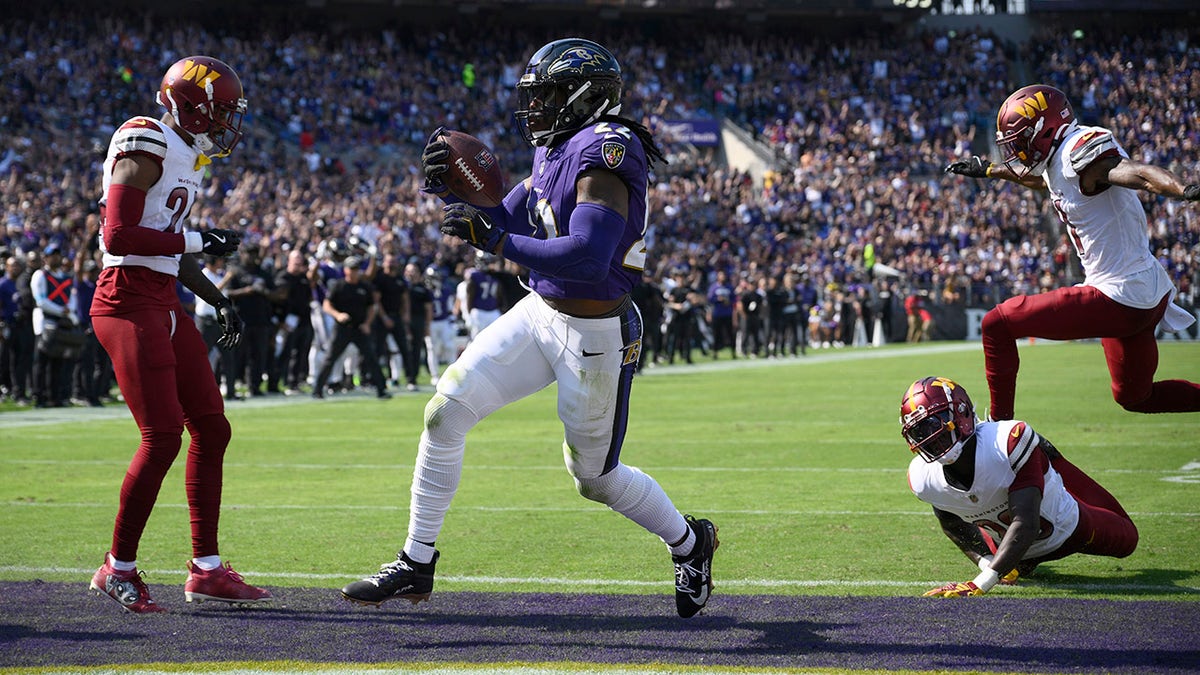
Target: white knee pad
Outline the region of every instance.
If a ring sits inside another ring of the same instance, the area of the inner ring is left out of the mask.
[[[424,430],[434,443],[440,446],[457,446],[461,448],[465,442],[465,435],[480,419],[469,407],[455,399],[447,397],[437,391],[427,404],[424,411]]]

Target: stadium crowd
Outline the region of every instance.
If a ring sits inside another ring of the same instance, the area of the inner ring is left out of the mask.
[[[671,162],[653,173],[650,200],[656,210],[646,233],[651,263],[637,297],[658,344],[648,344],[646,362],[692,360],[693,347],[715,356],[779,356],[817,347],[870,344],[879,317],[885,340],[926,339],[939,328],[904,332],[906,303],[988,308],[1009,296],[1079,282],[1079,266],[1048,205],[1028,191],[945,176],[940,170],[952,159],[989,150],[994,109],[1019,80],[1046,80],[1071,94],[1083,121],[1111,127],[1130,151],[1192,178],[1200,142],[1195,106],[1200,90],[1200,35],[1179,26],[1099,29],[1081,38],[1053,26],[1024,45],[1005,44],[987,31],[906,34],[881,30],[827,36],[765,31],[740,34],[696,24],[685,30],[648,25],[638,30],[604,24],[580,30],[612,47],[624,69],[627,112],[659,131],[666,120],[725,117],[744,127],[775,154],[778,166],[760,181],[723,165],[717,152],[661,137]],[[375,29],[315,29],[285,17],[245,18],[236,32],[218,32],[193,21],[149,16],[136,22],[72,8],[0,23],[0,188],[6,280],[0,282],[4,336],[0,383],[6,396],[24,403],[32,397],[33,334],[30,277],[56,247],[75,276],[74,310],[86,334],[89,279],[96,270],[100,163],[114,127],[135,114],[157,114],[152,95],[165,65],[189,52],[216,54],[241,73],[250,103],[245,140],[206,187],[206,198],[189,216],[193,227],[237,228],[249,245],[236,261],[209,260],[207,266],[258,336],[218,368],[229,396],[298,389],[313,376],[308,357],[284,357],[288,335],[310,318],[304,304],[354,255],[370,276],[386,274],[399,283],[456,285],[474,261],[473,248],[455,247],[438,233],[442,204],[421,191],[419,153],[430,131],[441,125],[471,132],[491,145],[505,167],[525,167],[530,150],[509,125],[514,87],[532,47],[564,30],[519,25],[487,29],[488,41],[471,39],[492,16],[464,19],[452,28],[397,24]],[[1178,285],[1182,304],[1193,306],[1200,275],[1200,214],[1182,204],[1143,196],[1153,230],[1152,245]],[[75,375],[37,397],[44,406],[74,399],[97,405],[112,389],[102,358],[90,340],[71,358]],[[392,384],[417,383],[388,352],[404,351],[379,323],[381,358]],[[512,265],[498,272],[514,303],[521,291]],[[424,364],[420,334],[411,336],[415,349],[399,356]],[[382,273],[385,255],[400,261],[398,268]]]

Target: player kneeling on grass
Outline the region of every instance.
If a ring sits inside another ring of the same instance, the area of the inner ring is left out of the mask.
[[[1138,531],[1127,513],[1108,491],[1062,457],[1055,447],[1023,421],[977,422],[974,405],[963,387],[947,378],[929,377],[914,382],[904,394],[899,412],[903,435],[915,456],[908,470],[909,486],[917,497],[932,506],[944,532],[981,570],[972,581],[950,583],[924,593],[929,597],[961,597],[985,594],[998,583],[1015,583],[1019,574],[1031,572],[1038,564],[1077,553],[1125,558],[1138,546]]]

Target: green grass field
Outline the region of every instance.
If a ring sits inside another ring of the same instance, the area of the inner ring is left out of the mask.
[[[910,494],[904,476],[910,454],[898,432],[899,397],[914,378],[942,374],[963,383],[983,411],[988,400],[978,345],[945,344],[815,352],[805,359],[659,368],[638,379],[623,460],[655,476],[682,511],[710,518],[719,526],[722,545],[713,565],[719,593],[916,595],[936,583],[973,578],[975,569],[940,532],[929,510]],[[316,402],[282,398],[230,406],[234,437],[226,458],[222,553],[255,584],[335,588],[371,572],[392,556],[406,534],[409,483],[427,392],[382,402],[363,396]],[[661,543],[624,518],[578,496],[561,460],[561,436],[551,388],[485,419],[470,435],[462,484],[439,540],[438,589],[670,593],[670,561]],[[994,592],[1013,596],[1200,599],[1200,415],[1145,416],[1122,411],[1112,400],[1099,344],[1039,344],[1024,349],[1017,413],[1117,496],[1139,524],[1141,543],[1134,556],[1121,560],[1078,556],[1043,566],[1034,578]],[[120,481],[138,439],[133,420],[116,408],[0,413],[0,580],[76,580],[82,587],[109,545]],[[143,540],[139,561],[155,583],[182,584],[190,549],[181,460],[169,475]],[[1200,380],[1200,344],[1163,343],[1159,377]]]

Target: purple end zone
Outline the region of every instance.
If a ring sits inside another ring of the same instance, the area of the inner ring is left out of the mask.
[[[935,669],[1028,672],[1193,673],[1200,669],[1200,602],[1113,601],[990,597],[955,599],[715,595],[706,613],[685,621],[674,615],[673,596],[436,592],[430,602],[415,607],[404,601],[391,602],[378,609],[347,604],[334,589],[271,588],[276,601],[243,608],[218,603],[186,604],[180,587],[152,586],[155,598],[172,612],[146,616],[127,615],[111,600],[88,593],[86,580],[76,583],[0,582],[0,666],[94,666],[162,662],[293,660],[354,663],[434,661],[498,662],[543,661],[859,669]]]

